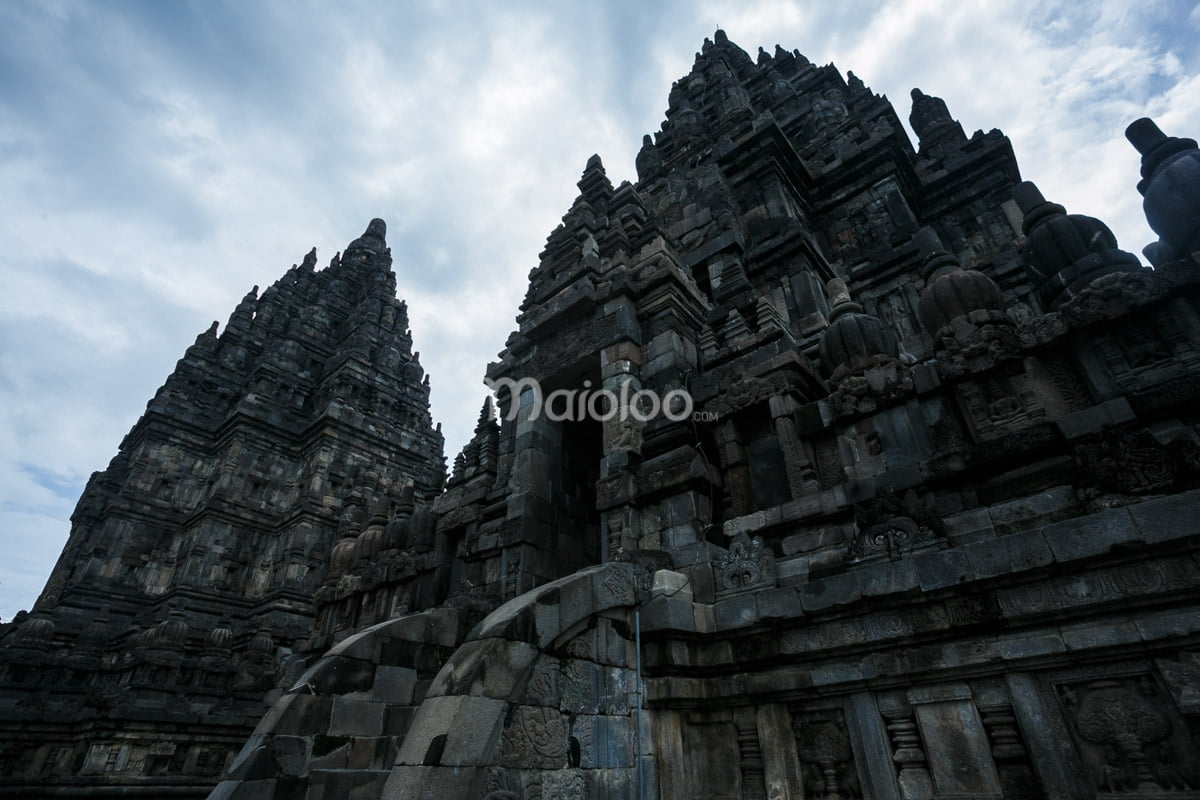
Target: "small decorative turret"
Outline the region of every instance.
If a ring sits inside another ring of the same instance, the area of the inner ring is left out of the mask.
[[[47,650],[51,647],[56,631],[56,626],[52,619],[51,608],[43,607],[36,610],[17,627],[13,634],[5,638],[4,645],[29,650]]]
[[[1004,300],[999,288],[991,278],[977,270],[962,268],[957,259],[945,249],[934,231],[926,226],[918,231],[914,240],[924,260],[926,285],[918,302],[918,317],[928,332],[935,334],[953,320],[977,311],[992,312],[991,316],[1003,318]]]
[[[365,251],[373,255],[377,255],[387,251],[386,238],[386,224],[382,219],[376,218],[371,220],[362,236],[353,241],[346,249],[344,260],[348,260],[355,251]]]
[[[899,358],[899,344],[890,326],[872,315],[864,313],[862,306],[851,299],[845,281],[835,278],[828,283],[828,291],[832,306],[829,325],[822,333],[819,346],[822,368],[827,376],[832,375],[839,365],[852,365],[857,361],[881,355]]]
[[[363,511],[360,498],[352,496],[347,501],[347,506],[341,515],[338,532],[341,538],[334,546],[330,558],[330,576],[335,577],[348,573],[353,567],[357,556],[355,541],[361,532],[362,526]]]
[[[360,536],[355,540],[355,560],[374,559],[385,546],[385,531],[390,509],[390,500],[386,492],[381,492],[379,497],[373,505],[372,512],[367,526]]]
[[[274,654],[275,646],[273,638],[270,632],[267,628],[263,627],[254,635],[248,643],[246,649],[247,654],[253,654],[263,658],[269,657]]]
[[[317,260],[317,248],[314,246],[306,255],[303,259],[299,269],[305,272],[310,272],[314,271]]]
[[[430,504],[424,503],[416,506],[410,519],[409,537],[409,546],[415,553],[425,553],[433,550],[435,543],[435,529],[436,521]]]
[[[914,88],[911,93],[913,104],[909,120],[920,141],[920,151],[923,155],[934,149],[941,149],[947,145],[960,143],[966,141],[966,136],[960,123],[951,116],[943,98],[925,94],[918,88]]]
[[[409,535],[409,519],[413,513],[415,492],[413,487],[410,483],[402,489],[395,508],[395,512],[385,527],[384,534],[384,549],[403,550],[408,547]]]
[[[1142,156],[1141,180],[1136,188],[1144,197],[1143,207],[1149,225],[1160,237],[1160,241],[1147,246],[1143,251],[1152,264],[1158,266],[1200,248],[1200,150],[1195,139],[1166,136],[1150,118],[1140,118],[1127,127],[1126,136]]]
[[[254,285],[250,291],[246,294],[232,313],[226,327],[226,333],[244,334],[250,329],[257,306],[259,285]]]
[[[482,474],[494,474],[498,456],[499,429],[490,394],[484,400],[472,439],[467,443],[455,459],[451,484],[455,484]]]
[[[234,638],[234,634],[227,620],[222,617],[207,636],[205,642],[205,652],[215,655],[227,655],[231,650]]]
[[[182,610],[174,609],[168,613],[166,618],[156,626],[154,640],[156,647],[174,650],[183,650],[186,644],[190,629],[186,621],[185,614]]]
[[[1103,222],[1095,218],[1078,214],[1067,214],[1063,206],[1047,201],[1035,185],[1027,180],[1013,189],[1013,197],[1024,214],[1023,230],[1028,238],[1024,248],[1025,269],[1030,280],[1037,288],[1046,310],[1055,310],[1099,277],[1112,273],[1137,271],[1142,268],[1136,257],[1118,248],[1115,236]]]
[[[581,178],[577,184],[582,196],[594,207],[600,209],[605,208],[613,192],[613,187],[611,182],[607,177],[601,158],[598,154],[593,154],[588,160]]]
[[[227,618],[222,617],[207,635],[201,653],[201,666],[205,671],[219,675],[232,672],[235,667],[232,659],[234,639],[234,633]]]
[[[955,257],[946,250],[932,229],[927,227],[917,231],[914,240],[925,262],[926,285],[918,302],[918,316],[923,326],[933,335],[937,370],[944,378],[991,369],[999,361],[1015,357],[1020,350],[1020,341],[1015,326],[1006,313],[1003,293],[992,279],[979,270],[963,268]]]
[[[103,652],[109,641],[111,633],[109,629],[110,619],[109,615],[110,607],[105,605],[97,616],[92,619],[81,631],[77,640],[74,650],[75,654],[90,655],[98,655]]]
[[[655,143],[650,135],[643,135],[643,144],[636,157],[635,162],[639,180],[645,183],[658,176],[661,170],[661,159],[657,152]]]
[[[883,403],[893,402],[911,392],[913,385],[912,373],[901,360],[900,347],[893,328],[875,316],[865,313],[860,305],[852,300],[844,280],[833,279],[827,284],[827,292],[831,300],[830,324],[821,334],[819,345],[822,371],[828,379],[830,394],[828,400],[835,414],[840,417],[872,412]]]

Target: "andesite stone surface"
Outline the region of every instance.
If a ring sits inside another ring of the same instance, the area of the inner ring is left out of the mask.
[[[576,200],[548,239],[507,343],[486,374],[500,385],[448,476],[378,220],[324,271],[307,259],[261,296],[249,294],[221,335],[203,334],[81,501],[64,555],[33,612],[0,633],[0,796],[190,796],[229,800],[350,798],[828,800],[1187,798],[1200,794],[1200,214],[1196,145],[1138,120],[1128,136],[1143,154],[1146,213],[1162,240],[1147,250],[1153,270],[1122,249],[1101,220],[1070,213],[1021,179],[1009,140],[997,130],[967,135],[940,98],[912,91],[913,147],[891,104],[854,77],[779,48],[752,58],[718,31],[671,91],[665,121],[637,155],[638,182],[612,186],[597,155],[586,161]],[[545,413],[545,393],[583,390],[689,396],[692,415]]]

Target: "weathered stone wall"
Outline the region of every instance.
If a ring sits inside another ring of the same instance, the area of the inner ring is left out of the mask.
[[[73,516],[70,539],[31,615],[19,614],[0,644],[0,794],[145,792],[205,795],[265,710],[264,699],[288,673],[312,632],[314,596],[323,582],[335,537],[362,527],[361,508],[389,517],[402,500],[427,500],[440,489],[443,469],[440,434],[429,419],[429,388],[412,348],[405,306],[398,299],[382,222],[376,219],[326,270],[315,271],[315,251],[262,293],[249,292],[218,336],[216,323],[189,348],[105,471],[94,474]]]
[[[437,671],[466,634],[462,618],[454,609],[434,609],[378,623],[340,642],[303,673],[271,707],[212,794],[214,798],[285,798],[363,796],[378,796],[388,776],[418,706],[422,703]]]
[[[958,548],[920,553],[826,579],[724,597],[695,597],[682,574],[676,582],[685,590],[652,599],[641,611],[649,708],[655,709],[663,797],[823,797],[836,789],[844,796],[1090,797],[1104,789],[1133,791],[1140,781],[1169,792],[1190,789],[1200,781],[1195,769],[1197,639],[1200,634],[1200,526],[1191,517],[1200,495],[1194,492],[984,539]],[[720,737],[742,749],[728,759],[688,757],[692,748]],[[769,794],[743,795],[747,784],[771,787]]]
[[[457,612],[443,608],[377,624],[342,641],[308,670],[267,714],[211,798],[226,800],[341,797],[431,797],[516,796],[625,798],[636,780],[635,679],[630,607],[634,604],[633,565],[613,563],[594,567],[544,585],[500,607],[467,633]],[[651,761],[645,780],[654,780]]]
[[[389,490],[408,455],[377,459],[377,443],[346,435],[372,404],[372,342],[351,337],[328,395],[333,439],[309,487],[328,530],[329,566],[312,596],[317,626],[300,646],[316,664],[279,699],[214,796],[246,798],[357,796],[547,800],[626,797],[773,800],[780,798],[1186,798],[1199,792],[1200,535],[1192,511],[1200,500],[1200,274],[1196,144],[1135,123],[1129,135],[1143,152],[1148,217],[1162,236],[1146,269],[1099,220],[1069,212],[1020,179],[1008,140],[998,130],[967,136],[939,98],[912,92],[913,148],[890,103],[855,78],[778,48],[755,61],[718,31],[671,93],[665,122],[638,154],[639,183],[613,187],[598,156],[587,160],[575,202],[547,241],[511,335],[487,376],[500,383],[441,494]],[[185,666],[190,630],[178,611],[137,641],[145,667],[132,673],[139,703],[155,697],[153,683]],[[595,417],[538,406],[552,391],[675,396],[655,414]],[[62,644],[48,603],[4,640],[17,671]],[[269,628],[244,642],[210,633],[208,668],[232,673],[221,653],[246,652],[261,673],[276,651]],[[256,592],[273,584],[240,571],[232,584]],[[352,245],[350,262],[389,284]],[[410,361],[404,386],[424,385]],[[231,328],[259,320],[239,309]]]

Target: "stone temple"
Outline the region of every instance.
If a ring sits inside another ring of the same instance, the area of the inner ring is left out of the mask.
[[[486,374],[497,393],[448,471],[380,220],[322,270],[311,255],[194,342],[77,506],[65,550],[32,611],[0,629],[0,797],[293,799],[644,800],[1018,800],[1200,798],[1200,148],[1139,119],[1126,133],[1144,159],[1139,189],[1159,241],[1144,251],[1152,267],[1120,248],[1104,222],[1067,211],[1021,179],[1009,140],[998,130],[967,136],[941,99],[912,90],[912,146],[892,105],[854,77],[779,48],[752,59],[718,31],[671,91],[666,119],[637,155],[638,183],[612,186],[598,156],[586,162],[576,200],[548,239],[507,343]]]

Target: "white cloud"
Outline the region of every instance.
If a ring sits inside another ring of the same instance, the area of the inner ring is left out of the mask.
[[[322,265],[378,215],[387,220],[400,296],[408,301],[415,344],[431,377],[435,419],[444,423],[449,461],[469,436],[483,395],[482,372],[503,346],[542,244],[576,195],[575,183],[589,155],[600,152],[613,183],[636,177],[633,162],[643,135],[659,128],[671,82],[686,74],[703,40],[719,24],[752,55],[777,44],[856,73],[907,117],[912,86],[943,97],[968,131],[999,127],[1011,136],[1022,172],[1069,209],[1103,217],[1131,251],[1150,241],[1135,190],[1138,156],[1122,139],[1124,124],[1146,112],[1177,136],[1200,134],[1196,12],[1178,4],[962,3],[915,0],[873,3],[732,2],[625,4],[349,3],[334,9],[280,2],[242,5],[131,3],[114,6],[64,0],[0,5],[0,266],[0,432],[0,516],[6,550],[19,552],[0,575],[0,615],[30,604],[65,539],[73,500],[54,494],[37,477],[76,482],[76,496],[90,470],[101,469],[184,349],[212,318],[223,321],[250,285],[267,285],[316,244]]]

